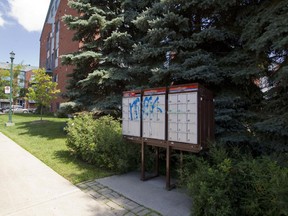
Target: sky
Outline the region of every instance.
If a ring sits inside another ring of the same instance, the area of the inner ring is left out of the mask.
[[[0,62],[10,62],[10,53],[12,50],[15,54],[14,64],[18,64],[29,65],[39,67],[40,39],[41,33],[49,6],[50,0],[0,0]]]

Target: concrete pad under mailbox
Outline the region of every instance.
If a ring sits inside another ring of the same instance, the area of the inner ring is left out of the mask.
[[[140,181],[140,173],[136,172],[132,172],[127,174],[115,176],[108,177],[96,180],[98,182],[116,191],[126,197],[138,203],[147,207],[155,210],[165,216],[187,216],[191,215],[192,201],[190,197],[182,191],[178,189],[174,189],[168,192],[165,188],[165,177],[159,177],[145,181]]]

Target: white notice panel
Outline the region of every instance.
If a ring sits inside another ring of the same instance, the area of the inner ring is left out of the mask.
[[[123,97],[122,100],[122,134],[124,135],[131,136],[135,136],[140,137],[140,122],[141,124],[140,117],[140,107],[141,105],[140,96],[136,96],[132,97]]]
[[[165,95],[145,95],[147,96],[143,96],[142,105],[143,129],[143,137],[148,138],[165,140]]]
[[[198,109],[198,101],[197,92],[187,92],[183,93],[174,93],[168,95],[168,140],[177,142],[193,144],[198,144],[198,123],[197,119]]]

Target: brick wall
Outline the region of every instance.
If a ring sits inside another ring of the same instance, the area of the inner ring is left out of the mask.
[[[45,68],[46,64],[46,62],[47,52],[46,47],[48,36],[52,30],[52,25],[48,23],[45,23],[43,27],[43,28],[40,39],[40,56],[39,67],[41,68]]]
[[[63,55],[75,52],[79,49],[79,42],[75,41],[71,41],[74,35],[74,31],[68,30],[63,21],[62,22],[62,17],[66,14],[70,14],[77,17],[77,12],[67,6],[68,0],[61,0],[58,8],[55,14],[55,21],[54,26],[60,20],[59,37],[59,42],[58,65],[53,71],[52,75],[55,81],[57,78],[58,88],[61,92],[56,99],[52,101],[51,107],[51,111],[55,112],[58,108],[60,103],[65,102],[65,99],[61,97],[61,93],[62,94],[66,92],[67,79],[68,81],[67,75],[73,72],[73,66],[66,66],[61,64],[61,60],[60,56]],[[47,24],[47,28],[45,23],[40,41],[41,44],[40,49],[40,67],[45,67],[47,54],[45,54],[47,39],[49,32],[52,30],[51,25]],[[54,35],[54,46],[56,49],[56,35]]]

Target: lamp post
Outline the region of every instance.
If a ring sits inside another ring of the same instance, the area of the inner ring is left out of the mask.
[[[13,123],[12,122],[12,90],[13,74],[13,61],[15,57],[15,53],[12,51],[10,54],[11,63],[10,74],[10,95],[9,99],[10,103],[9,112],[9,119],[7,123],[6,122],[6,126],[12,126],[15,124]]]

